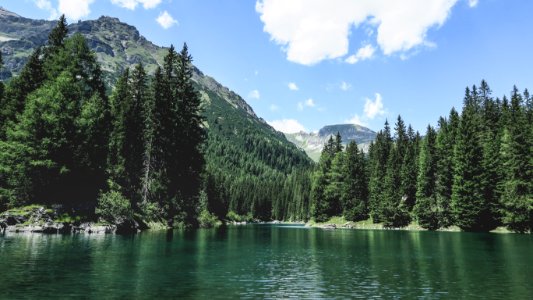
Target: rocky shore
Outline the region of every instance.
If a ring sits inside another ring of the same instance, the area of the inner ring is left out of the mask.
[[[0,214],[0,233],[12,232],[17,233],[48,233],[52,234],[65,233],[105,234],[111,234],[115,233],[120,234],[140,232],[141,226],[136,222],[126,222],[123,224],[109,224],[83,221],[58,213],[59,209],[52,209],[41,206],[30,206],[24,208],[9,210]]]

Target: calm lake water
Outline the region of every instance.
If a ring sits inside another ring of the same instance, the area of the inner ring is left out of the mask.
[[[246,299],[269,298],[428,298],[533,299],[533,235],[361,230],[333,230],[311,229],[300,226],[268,225],[249,225],[242,226],[185,232],[181,231],[158,231],[129,236],[99,235],[60,235],[20,234],[0,235],[0,298],[12,299],[23,298],[120,298],[125,299],[144,298],[197,298],[201,299],[236,298]]]

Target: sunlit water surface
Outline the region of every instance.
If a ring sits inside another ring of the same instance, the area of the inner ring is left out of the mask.
[[[533,239],[532,235],[356,230],[321,230],[289,225],[249,225],[242,226],[191,231],[150,231],[130,236],[100,235],[62,235],[16,234],[0,235],[0,299],[34,298],[75,298],[88,299],[120,298],[124,299],[181,298],[216,299],[220,298],[243,299],[272,298],[407,298],[428,298],[533,299]]]

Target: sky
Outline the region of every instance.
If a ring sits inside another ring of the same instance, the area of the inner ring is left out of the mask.
[[[489,83],[495,97],[507,96],[515,85],[521,90],[533,87],[533,1],[526,0],[34,0],[0,0],[0,5],[24,17],[53,20],[64,13],[70,23],[106,15],[115,17],[134,26],[149,40],[160,46],[176,45],[178,49],[186,41],[197,68],[239,94],[252,106],[257,115],[279,130],[284,132],[315,131],[326,125],[346,123],[356,123],[379,131],[387,119],[393,124],[398,115],[423,134],[428,124],[435,126],[439,116],[447,116],[452,106],[460,110],[466,86],[478,85],[483,78]]]

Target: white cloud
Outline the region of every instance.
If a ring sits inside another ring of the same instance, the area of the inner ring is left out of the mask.
[[[472,7],[476,7],[479,1],[477,0],[468,0],[469,7],[474,8]]]
[[[351,88],[351,84],[348,83],[344,81],[342,81],[340,85],[340,89],[343,91],[347,91]]]
[[[291,82],[288,84],[288,88],[293,91],[298,91],[299,89],[297,85],[293,82]]]
[[[136,5],[141,5],[146,9],[151,9],[156,7],[160,4],[162,0],[111,0],[112,3],[116,5],[127,9],[134,10],[138,6]]]
[[[49,18],[47,19],[51,20],[58,19],[59,15],[56,9],[54,8],[49,0],[35,0],[34,2],[35,4],[39,9],[48,11],[50,14]]]
[[[273,41],[283,47],[289,61],[307,65],[313,65],[323,60],[344,57],[349,51],[349,36],[352,29],[356,30],[370,27],[376,30],[376,43],[385,55],[405,52],[419,46],[423,46],[427,39],[427,33],[430,28],[442,26],[450,14],[451,9],[459,0],[408,0],[404,1],[384,0],[338,0],[334,1],[326,0],[257,0],[256,9],[264,26],[263,30],[268,33]]]
[[[276,104],[271,104],[269,108],[271,110],[269,111],[275,112],[279,110],[279,106],[275,105]]]
[[[248,98],[251,99],[260,99],[260,92],[257,90],[253,90],[248,94]]]
[[[362,47],[358,50],[356,54],[351,55],[345,59],[345,63],[346,62],[350,64],[354,64],[358,62],[358,61],[365,60],[372,58],[374,54],[375,50],[375,48],[371,45],[369,44],[363,47]]]
[[[375,94],[375,99],[373,100],[369,98],[366,98],[364,109],[365,116],[370,120],[375,118],[376,116],[385,114],[385,112],[382,100],[382,96],[378,93]]]
[[[179,24],[177,20],[176,20],[166,11],[165,11],[161,13],[156,20],[164,29],[168,29],[174,25],[178,25]]]
[[[315,101],[311,98],[308,99],[302,102],[298,102],[297,105],[298,112],[299,111],[303,111],[305,107],[315,107],[316,105]]]
[[[296,120],[294,119],[284,119],[280,120],[276,120],[268,122],[272,127],[279,131],[286,133],[296,133],[302,131],[306,131],[305,127]]]
[[[57,11],[61,14],[64,14],[66,18],[70,19],[72,21],[77,21],[89,15],[91,11],[90,6],[95,0],[59,0],[58,7]]]
[[[367,122],[362,119],[359,115],[355,114],[353,117],[345,121],[345,123],[347,123],[364,126],[368,126]]]

